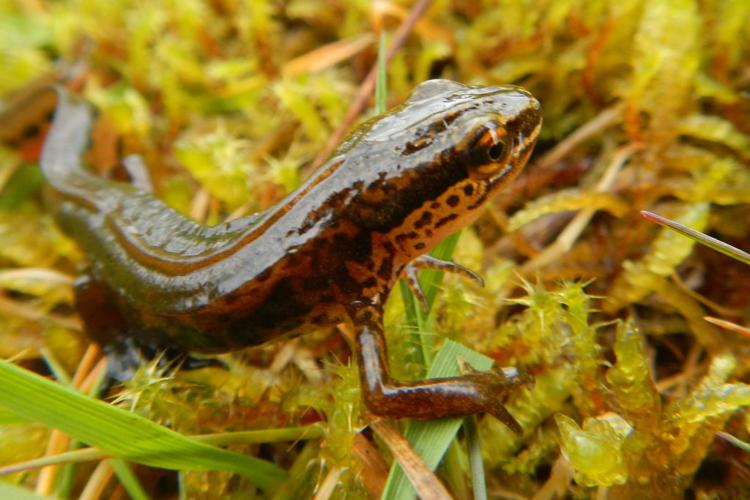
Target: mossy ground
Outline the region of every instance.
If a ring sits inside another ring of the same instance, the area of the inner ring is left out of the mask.
[[[519,438],[489,416],[479,422],[489,495],[597,497],[741,497],[750,495],[750,455],[715,436],[718,430],[749,440],[750,340],[705,321],[707,315],[750,326],[750,268],[645,221],[638,211],[652,210],[747,250],[750,246],[750,5],[744,0],[434,1],[387,67],[388,103],[395,106],[422,80],[439,77],[474,84],[512,83],[524,86],[543,103],[545,125],[538,148],[525,174],[490,206],[475,226],[463,232],[453,257],[486,277],[486,288],[447,276],[426,326],[427,333],[449,337],[534,377],[536,383],[513,394],[508,406],[525,430]],[[392,33],[406,19],[412,2],[181,0],[176,2],[0,0],[0,95],[15,95],[37,82],[69,78],[101,112],[87,161],[104,174],[116,175],[122,153],[143,155],[160,197],[180,211],[206,224],[264,209],[295,188],[310,172],[314,159],[339,124],[376,58],[379,33]],[[392,460],[382,442],[360,439],[369,419],[360,410],[358,382],[346,343],[338,333],[324,332],[223,358],[229,370],[213,368],[171,375],[145,368],[120,394],[120,403],[181,432],[189,434],[272,428],[323,421],[324,437],[293,444],[234,444],[233,449],[274,461],[292,473],[277,497],[308,497],[317,487],[335,497],[365,497],[382,478],[377,467],[362,459],[363,448],[376,450],[382,463]],[[5,112],[0,161],[0,355],[44,374],[56,362],[56,373],[74,373],[87,344],[71,306],[71,285],[85,259],[58,230],[43,207],[43,183],[36,164],[41,134],[12,135],[7,129],[22,116]],[[393,372],[402,378],[422,377],[424,354],[407,325],[403,303],[396,291],[387,309]],[[0,428],[0,465],[44,454],[46,430],[18,423]],[[252,486],[228,473],[184,473],[179,486],[191,496],[247,495]],[[455,445],[439,470],[456,498],[469,497],[465,450]],[[167,494],[176,483],[170,473],[141,469],[137,472],[151,495]],[[68,475],[74,493],[90,480],[90,467],[79,467]],[[12,481],[33,489],[37,474],[11,475]],[[104,492],[119,491],[113,480]]]

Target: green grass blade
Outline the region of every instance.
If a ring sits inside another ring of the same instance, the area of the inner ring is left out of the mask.
[[[109,461],[112,468],[117,476],[119,481],[132,500],[147,500],[150,498],[143,488],[128,464],[124,461],[120,459],[113,459]]]
[[[448,418],[439,420],[425,421],[410,421],[407,425],[404,435],[431,470],[435,470],[441,459],[463,422],[463,418]],[[440,349],[428,374],[429,378],[447,377],[460,375],[458,360],[463,359],[476,369],[484,371],[490,369],[493,363],[491,359],[448,339]],[[394,464],[390,472],[382,498],[389,500],[409,500],[415,498],[415,492],[405,475],[398,464]]]
[[[44,456],[18,463],[7,465],[0,467],[0,476],[26,470],[35,469],[50,465],[71,464],[104,459],[108,456],[96,448],[84,448],[82,449],[76,449],[53,455]]]
[[[420,276],[423,290],[431,307],[433,304],[440,288],[444,274],[442,271],[428,269],[421,271]],[[456,232],[447,237],[429,253],[438,259],[447,260],[451,260],[454,251],[458,243],[460,236],[460,232]]]
[[[2,426],[18,424],[25,424],[30,423],[30,420],[22,417],[7,409],[0,406],[0,425]]]
[[[289,442],[322,438],[325,434],[325,428],[321,425],[317,423],[303,426],[298,426],[282,428],[245,431],[236,431],[230,432],[198,435],[190,436],[200,442],[212,445],[223,445],[233,443],[256,443]]]
[[[255,458],[217,448],[194,440],[127,411],[86,396],[20,368],[4,360],[0,360],[0,406],[26,418],[60,430],[115,457],[155,467],[179,470],[225,470],[243,475],[265,491],[271,489],[284,479],[286,473],[274,464]]]
[[[427,299],[429,310],[424,312],[404,280],[400,280],[400,290],[406,313],[406,320],[409,331],[417,332],[418,340],[420,346],[424,365],[429,367],[432,362],[434,342],[434,336],[426,334],[430,320],[429,315],[443,279],[444,273],[440,271],[427,269],[419,272],[419,281]],[[461,233],[457,232],[450,235],[434,248],[430,255],[443,260],[450,260]]]
[[[318,439],[325,435],[325,429],[318,423],[309,425],[281,428],[208,434],[188,436],[196,441],[214,446],[243,443],[266,443],[300,441]],[[97,448],[83,448],[52,455],[40,457],[23,462],[0,467],[0,476],[24,470],[39,468],[50,465],[72,464],[96,460],[102,460],[108,456]],[[25,419],[22,423],[29,423]]]
[[[27,489],[16,486],[0,480],[0,498],[7,500],[43,500],[44,498]]]
[[[469,450],[469,457],[472,480],[472,487],[474,496],[474,500],[487,500],[486,484],[484,470],[484,466],[481,454],[480,441],[477,426],[476,416],[466,417],[464,425],[464,430]]]
[[[386,39],[385,31],[380,32],[377,68],[375,95],[375,114],[378,115],[385,113],[387,109],[387,72]]]
[[[676,222],[651,212],[641,210],[641,214],[648,220],[667,227],[676,231],[683,235],[696,241],[701,244],[750,266],[750,254],[724,242]]]
[[[62,466],[56,478],[56,496],[60,498],[70,498],[74,486],[77,464],[73,463],[69,463]],[[77,440],[72,440],[69,446],[69,449],[74,451],[81,447],[81,442]]]
[[[56,357],[51,349],[44,347],[40,351],[45,362],[48,366],[55,379],[60,383],[64,385],[70,385],[72,382],[70,376]]]
[[[453,494],[456,500],[469,500],[468,493],[469,493],[466,474],[465,475],[466,451],[459,440],[454,438],[446,451],[438,468],[438,472],[446,486]],[[464,420],[464,426],[466,425]]]

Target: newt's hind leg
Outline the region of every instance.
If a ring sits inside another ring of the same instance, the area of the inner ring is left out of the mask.
[[[104,347],[124,333],[126,329],[126,320],[116,302],[112,291],[106,284],[89,276],[85,275],[78,278],[74,285],[74,304],[85,325],[86,332],[90,338]]]
[[[99,344],[108,357],[108,373],[110,378],[118,382],[130,379],[143,360],[151,360],[158,357],[165,363],[171,363],[186,369],[195,369],[207,366],[224,366],[221,362],[211,359],[194,358],[186,353],[169,345],[164,335],[154,331],[148,331],[139,325],[134,325],[129,322],[110,287],[103,282],[90,276],[82,276],[75,282],[75,306],[84,323],[86,332],[91,339]]]
[[[426,419],[469,415],[486,412],[492,414],[516,433],[520,433],[522,428],[502,404],[512,389],[526,382],[523,377],[509,377],[499,372],[472,372],[464,376],[424,380],[420,382],[396,382],[389,376],[381,308],[376,304],[356,304],[352,307],[351,318],[355,325],[359,354],[360,379],[365,403],[373,414],[388,418],[411,418]]]
[[[89,276],[82,276],[76,280],[74,287],[75,297],[75,306],[84,323],[86,333],[91,339],[99,344],[108,357],[108,372],[110,377],[118,381],[126,380],[138,368],[139,360],[138,350],[127,337],[128,326],[125,316],[118,305],[111,289],[104,283]]]

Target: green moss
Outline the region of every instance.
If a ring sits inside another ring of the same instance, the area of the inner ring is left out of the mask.
[[[436,0],[387,68],[389,106],[400,103],[418,82],[436,76],[479,85],[513,83],[526,87],[542,102],[545,121],[536,159],[562,144],[566,153],[534,164],[459,241],[453,258],[484,275],[485,289],[453,276],[442,281],[430,315],[420,316],[395,293],[385,309],[392,372],[399,379],[420,379],[445,336],[487,354],[500,366],[515,366],[535,381],[509,396],[508,407],[525,431],[517,437],[492,418],[481,419],[479,426],[489,488],[530,497],[543,490],[576,497],[750,495],[739,466],[747,457],[714,443],[715,432],[724,430],[747,442],[750,363],[745,339],[707,323],[703,316],[713,315],[748,325],[749,270],[668,230],[649,225],[637,212],[652,210],[746,249],[750,248],[750,132],[747,70],[750,60],[750,4],[743,0],[639,0],[456,2]],[[0,0],[0,120],[13,120],[14,97],[44,81],[74,76],[104,118],[93,134],[92,166],[108,174],[122,154],[143,154],[158,195],[177,210],[212,223],[270,207],[308,177],[312,161],[339,125],[377,53],[375,42],[341,60],[288,72],[290,61],[340,40],[378,39],[380,26],[391,35],[407,14],[410,2],[233,1],[101,1],[17,2]],[[305,444],[232,445],[238,450],[270,459],[292,472],[276,497],[308,498],[331,473],[334,497],[363,497],[363,470],[355,452],[354,436],[370,422],[361,412],[356,369],[345,342],[334,333],[320,332],[290,346],[285,342],[221,358],[229,366],[168,375],[146,364],[120,396],[137,411],[186,433],[284,427],[323,419],[327,436]],[[72,374],[86,338],[77,333],[71,282],[87,264],[73,242],[61,235],[51,220],[33,161],[39,147],[39,136],[4,137],[0,166],[0,354],[42,371],[42,354]],[[254,495],[251,485],[226,472],[186,475],[182,485],[195,495]],[[3,439],[0,454],[5,462],[40,454],[44,444],[28,447]],[[696,475],[702,464],[719,462],[728,471],[725,483],[712,486]],[[574,213],[590,208],[592,217],[559,247],[553,245]],[[455,485],[467,471],[456,449],[464,444],[458,439],[447,474]],[[608,182],[603,183],[617,154],[627,159]],[[532,265],[538,253],[545,252],[544,266]],[[86,468],[76,472],[79,483],[86,480]]]
[[[562,450],[575,469],[576,481],[585,486],[609,486],[615,484],[622,484],[626,479],[626,472],[622,448],[623,441],[631,429],[628,423],[617,415],[611,414],[586,421],[583,430],[578,426],[575,421],[561,414],[557,414],[556,420],[560,433]]]

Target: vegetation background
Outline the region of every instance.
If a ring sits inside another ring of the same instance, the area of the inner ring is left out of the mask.
[[[360,111],[352,107],[377,59],[379,38],[395,50],[386,65],[387,105],[400,104],[418,83],[433,77],[480,85],[513,83],[526,87],[542,102],[545,124],[535,156],[524,173],[456,243],[454,259],[486,277],[486,288],[447,276],[428,317],[414,311],[413,302],[394,293],[387,310],[391,365],[401,379],[423,378],[435,347],[447,337],[534,377],[535,383],[510,394],[508,408],[525,430],[519,437],[489,416],[456,435],[437,472],[453,497],[534,498],[737,498],[750,496],[749,432],[750,375],[748,266],[643,220],[639,210],[655,211],[741,248],[750,248],[750,5],[744,0],[525,0],[510,1],[218,0],[90,1],[0,0],[0,200],[0,358],[93,393],[103,365],[87,342],[71,303],[71,287],[86,259],[56,228],[43,203],[44,184],[36,163],[50,105],[37,89],[56,81],[77,89],[101,111],[87,161],[103,175],[119,176],[122,154],[142,154],[160,197],[194,219],[211,224],[269,207],[295,188],[325,157],[341,132],[372,115],[369,99]],[[246,496],[361,498],[379,495],[396,448],[360,409],[356,368],[342,335],[329,331],[221,358],[229,367],[175,372],[148,363],[119,393],[115,404],[188,435],[258,430],[260,435],[217,441],[235,451],[269,461],[283,469],[271,488],[255,490],[258,482],[231,471],[170,471],[109,461],[18,472],[1,478],[14,495],[123,496],[128,476],[141,485],[126,487],[129,495],[197,497]],[[0,465],[63,452],[69,444],[34,415],[11,411],[11,384],[2,380],[0,410]],[[478,483],[474,442],[481,444],[486,490]],[[409,486],[386,495],[408,498]],[[292,429],[281,443],[273,430]]]

